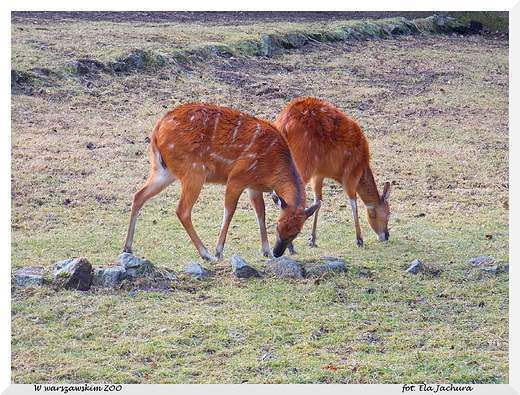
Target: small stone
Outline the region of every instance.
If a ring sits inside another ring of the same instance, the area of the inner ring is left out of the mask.
[[[117,266],[115,267],[95,267],[92,280],[92,285],[101,287],[105,287],[118,286],[127,276],[125,267]]]
[[[247,279],[253,277],[259,278],[262,277],[259,271],[253,266],[249,264],[238,255],[234,253],[231,258],[232,264],[232,270],[237,277]]]
[[[484,271],[491,274],[497,274],[499,269],[499,267],[495,265],[496,266],[490,266],[482,268],[482,271]]]
[[[83,258],[77,258],[60,261],[56,264],[54,274],[55,280],[62,283],[62,286],[66,289],[75,289],[85,291],[90,288],[92,280],[92,266],[87,258],[81,257]]]
[[[475,265],[484,265],[482,264],[488,265],[493,264],[496,260],[497,259],[493,257],[488,255],[484,255],[484,256],[475,257],[468,260],[465,262],[467,263]]]
[[[204,281],[206,278],[208,274],[205,268],[203,267],[198,263],[194,263],[184,267],[184,272],[194,278],[200,281]]]
[[[126,275],[133,277],[138,276],[139,269],[144,265],[150,265],[150,260],[140,258],[130,253],[123,252],[125,253],[120,254],[116,260],[116,264],[124,267],[126,271]]]
[[[285,257],[281,257],[272,260],[267,263],[270,271],[276,276],[281,277],[285,277],[295,279],[303,279],[303,268],[294,260],[290,258]]]
[[[328,272],[340,273],[341,272],[346,272],[347,268],[345,264],[343,259],[339,258],[323,257],[326,262],[325,264],[314,265],[305,268],[305,277],[319,277]]]
[[[261,38],[262,42],[260,47],[261,49],[262,55],[268,58],[270,58],[272,55],[273,44],[272,40],[270,36],[266,34],[265,34],[261,36]]]
[[[415,259],[411,264],[410,267],[405,271],[411,274],[416,274],[420,272],[423,268],[423,264],[422,263],[419,259]]]
[[[39,274],[38,269],[24,268],[23,269],[13,274],[12,278],[17,285],[22,287],[35,285],[40,286],[44,284],[44,279],[43,275]]]
[[[75,60],[76,61],[70,61],[68,65],[70,70],[75,74],[82,75],[87,74],[89,73],[89,69],[83,62]]]

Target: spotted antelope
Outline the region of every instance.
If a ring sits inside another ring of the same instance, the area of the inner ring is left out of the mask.
[[[357,194],[365,204],[368,223],[381,241],[389,240],[388,224],[390,213],[389,199],[390,191],[390,183],[386,182],[381,195],[379,194],[370,165],[369,143],[358,124],[332,105],[314,98],[299,98],[290,103],[280,114],[274,123],[286,137],[297,166],[305,184],[310,181],[315,202],[322,200],[323,179],[330,178],[341,184],[349,198],[355,224],[357,243],[360,247],[364,245],[358,218]],[[311,234],[309,238],[309,245],[316,246],[316,231],[319,208],[315,210]]]
[[[241,193],[246,190],[255,211],[260,229],[262,249],[265,256],[280,257],[302,229],[305,220],[318,209],[320,202],[305,210],[306,197],[304,184],[295,164],[286,140],[270,122],[256,118],[231,108],[203,103],[191,103],[179,106],[168,112],[156,123],[150,138],[150,174],[144,186],[136,192],[133,198],[124,251],[131,253],[134,233],[138,213],[145,202],[176,180],[180,181],[181,191],[176,214],[203,259],[211,261],[223,259],[223,250],[227,232]],[[205,183],[217,183],[226,185],[223,219],[215,257],[209,254],[194,228],[191,219],[192,209]],[[265,207],[262,192],[274,191],[279,198],[281,212],[276,225],[276,243],[272,251],[268,242],[265,221]]]

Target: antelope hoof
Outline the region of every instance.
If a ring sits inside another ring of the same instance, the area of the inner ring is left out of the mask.
[[[308,245],[311,247],[317,247],[316,242],[315,236],[314,235],[310,235],[308,239]]]
[[[200,254],[202,259],[209,262],[214,262],[218,259],[208,253],[207,251],[204,251]],[[217,257],[219,256],[217,252]]]
[[[273,255],[272,251],[263,251],[263,256],[269,258],[274,259],[274,255]]]
[[[357,241],[357,243],[358,247],[362,247],[366,246],[362,238],[358,238]]]
[[[288,249],[291,255],[293,255],[297,254],[297,250],[295,248],[293,243],[291,243],[288,245]]]

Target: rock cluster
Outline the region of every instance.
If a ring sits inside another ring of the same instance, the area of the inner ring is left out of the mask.
[[[262,277],[270,275],[276,277],[280,277],[298,280],[311,277],[318,277],[328,272],[334,272],[338,273],[348,271],[343,259],[326,257],[321,258],[324,263],[303,266],[295,260],[287,257],[282,257],[270,260],[266,264],[265,270],[261,271],[246,262],[239,255],[232,255],[232,270],[236,277],[245,279],[253,277]]]
[[[143,259],[129,253],[122,253],[117,259],[114,266],[92,266],[86,257],[68,259],[57,262],[54,269],[52,283],[63,288],[84,291],[88,290],[92,287],[119,287],[126,280],[130,281],[144,277],[155,280],[159,277],[169,283],[172,279],[178,282],[179,278],[167,270],[163,271],[153,266],[147,259]],[[270,260],[260,269],[248,263],[238,255],[232,255],[231,260],[231,269],[233,274],[240,279],[277,277],[298,280],[309,278],[320,278],[329,273],[343,273],[348,271],[343,258],[325,257],[320,258],[321,263],[307,263],[303,265],[297,261],[288,257],[282,257]],[[470,259],[465,262],[470,265],[467,274],[478,271],[480,277],[484,274],[495,274],[509,271],[509,263],[498,265],[495,258],[486,255]],[[24,268],[13,272],[12,279],[14,284],[22,287],[27,286],[42,285],[50,280],[45,279],[43,269],[33,268]],[[192,263],[183,268],[183,274],[199,281],[205,281],[212,273],[198,263]],[[437,276],[441,271],[429,265],[426,265],[416,258],[404,272],[415,275],[420,273]]]
[[[480,272],[479,277],[484,273],[495,274],[499,273],[500,271],[509,272],[509,263],[505,263],[501,265],[496,264],[497,259],[489,255],[481,256],[469,259],[465,262],[470,265],[467,271],[468,275],[476,271]],[[408,273],[415,275],[421,272],[437,272],[429,266],[424,264],[418,259],[414,259],[411,263],[409,267],[404,271]]]
[[[198,263],[194,263],[184,267],[184,273],[200,281],[204,281],[208,276],[208,274],[207,270]]]
[[[147,259],[143,259],[128,253],[124,253],[119,255],[114,266],[94,266],[84,257],[67,259],[57,262],[54,269],[52,283],[65,289],[73,289],[83,291],[89,290],[91,286],[102,287],[115,287],[120,285],[125,280],[153,273],[154,269]],[[24,268],[13,273],[13,281],[17,286],[42,285],[46,282],[42,269],[32,268]]]

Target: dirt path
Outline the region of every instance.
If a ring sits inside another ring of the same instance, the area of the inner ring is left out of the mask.
[[[222,25],[249,24],[265,22],[295,22],[299,23],[312,22],[329,22],[337,20],[362,19],[376,19],[400,16],[410,19],[426,17],[441,12],[435,11],[428,12],[396,11],[360,11],[356,12],[348,11],[331,11],[309,12],[298,11],[276,12],[272,11],[236,12],[223,12],[219,11],[207,12],[174,11],[166,12],[133,12],[129,11],[117,12],[106,11],[94,12],[64,12],[51,11],[47,12],[11,12],[11,22],[19,22],[29,19],[37,19],[41,22],[61,22],[80,20],[123,22],[188,23],[192,22],[203,23],[209,25]]]

